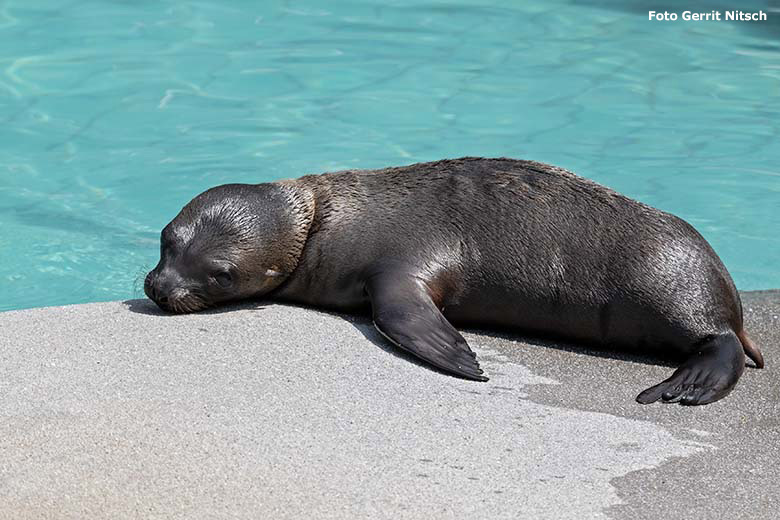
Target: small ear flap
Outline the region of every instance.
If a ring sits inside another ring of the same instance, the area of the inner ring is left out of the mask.
[[[282,273],[273,269],[269,269],[264,273],[266,277],[278,277],[282,276]]]

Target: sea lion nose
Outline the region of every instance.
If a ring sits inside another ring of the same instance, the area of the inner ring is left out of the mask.
[[[159,297],[159,293],[156,286],[157,274],[156,269],[148,273],[145,278],[144,283],[144,291],[148,298],[158,303]]]

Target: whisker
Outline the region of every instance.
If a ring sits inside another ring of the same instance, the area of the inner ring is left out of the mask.
[[[134,296],[145,296],[143,289],[145,280],[147,275],[151,268],[148,264],[144,264],[139,266],[134,277],[132,287]]]
[[[182,313],[189,313],[198,311],[207,308],[208,304],[204,292],[196,288],[189,288],[183,296],[172,301],[171,304],[172,308],[177,312]]]

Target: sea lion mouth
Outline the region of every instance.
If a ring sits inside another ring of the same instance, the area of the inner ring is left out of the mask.
[[[202,293],[196,289],[176,288],[171,293],[169,297],[165,298],[160,298],[154,302],[165,311],[180,314],[197,312],[206,308],[209,306]]]
[[[144,288],[146,294],[159,308],[167,312],[180,314],[197,312],[210,306],[205,294],[199,289],[195,287],[176,287],[169,291],[161,290],[157,287],[154,277],[150,274],[147,278]]]

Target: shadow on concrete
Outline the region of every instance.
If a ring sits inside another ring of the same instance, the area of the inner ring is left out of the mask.
[[[602,350],[590,346],[567,343],[563,340],[559,339],[525,335],[515,331],[490,329],[456,327],[459,331],[521,343],[517,348],[543,348],[576,353],[596,357],[627,361],[636,363],[676,368],[684,358],[664,357],[610,350]],[[453,375],[428,364],[416,356],[393,345],[378,332],[369,317],[361,316],[347,319],[367,340],[387,352],[416,364],[444,374]],[[327,313],[345,319],[344,314]],[[479,350],[474,351],[479,358]]]
[[[459,329],[474,334],[523,343],[522,348],[540,348],[568,352],[600,358],[618,360],[641,364],[661,366],[675,368],[683,361],[684,357],[677,357],[672,354],[666,355],[639,353],[635,353],[580,343],[570,343],[565,338],[551,337],[529,334],[525,334],[515,331],[503,329],[495,330],[487,330],[479,328]]]
[[[514,341],[522,344],[518,348],[537,348],[550,349],[595,357],[624,361],[641,364],[677,368],[684,360],[684,356],[675,356],[672,352],[665,355],[656,355],[604,349],[590,345],[569,343],[564,339],[529,335],[506,329],[489,329],[456,327],[461,331],[504,340]],[[347,315],[323,309],[287,303],[264,301],[247,301],[208,309],[198,312],[202,314],[219,314],[242,310],[259,310],[271,304],[288,305],[330,315],[346,321],[354,327],[370,342],[384,351],[419,366],[454,377],[458,377],[431,365],[414,355],[392,344],[377,331],[368,313],[352,315]],[[122,302],[131,313],[165,317],[178,315],[164,311],[150,300],[145,299],[130,299]],[[750,363],[745,367],[756,368]]]
[[[148,315],[163,317],[180,316],[180,314],[164,311],[149,299],[144,298],[142,299],[131,299],[120,302],[126,306],[129,311],[134,313]],[[270,303],[266,301],[247,301],[238,303],[210,308],[198,311],[198,314],[219,314],[248,309],[253,310],[262,309]]]
[[[677,356],[672,352],[665,354],[655,354],[637,353],[601,348],[592,345],[568,343],[565,339],[524,334],[517,331],[502,329],[486,329],[470,327],[456,327],[459,331],[498,339],[519,342],[518,348],[538,348],[549,349],[595,357],[623,361],[640,364],[676,368],[685,360],[686,356]],[[387,352],[421,366],[426,367],[438,372],[453,375],[428,364],[417,357],[393,345],[377,331],[369,317],[361,316],[347,318],[342,314],[324,311],[316,310],[347,320],[370,342]],[[746,368],[756,368],[751,362],[746,364]],[[479,350],[474,351],[479,357]]]

